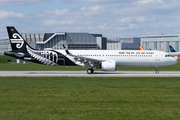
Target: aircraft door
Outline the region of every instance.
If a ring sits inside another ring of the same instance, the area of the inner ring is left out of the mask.
[[[160,61],[160,52],[156,52],[155,57],[155,61]]]

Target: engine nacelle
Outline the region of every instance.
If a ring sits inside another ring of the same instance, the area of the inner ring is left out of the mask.
[[[101,70],[104,71],[116,71],[116,62],[114,61],[104,61],[106,62],[102,62],[101,65]]]

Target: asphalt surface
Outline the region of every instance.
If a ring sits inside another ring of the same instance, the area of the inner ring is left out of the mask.
[[[155,71],[118,71],[112,72],[96,71],[92,74],[87,74],[87,72],[85,71],[0,71],[0,77],[61,77],[65,76],[66,77],[180,77],[180,71],[159,71],[159,74],[156,74]]]

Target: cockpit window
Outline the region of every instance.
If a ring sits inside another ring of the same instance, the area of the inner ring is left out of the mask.
[[[165,57],[173,57],[170,55],[165,55]]]

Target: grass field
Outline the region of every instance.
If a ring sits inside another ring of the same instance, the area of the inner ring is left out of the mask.
[[[6,60],[9,59],[12,61],[15,61],[15,59],[11,57],[5,56],[0,55],[0,71],[35,71],[33,70],[40,71],[73,71],[71,70],[76,71],[85,71],[89,68],[85,67],[75,66],[50,66],[39,64],[31,63],[31,65],[28,61],[26,64],[18,64],[14,62],[10,63],[7,63]],[[117,69],[119,71],[155,71],[155,67],[132,67],[122,66],[118,66]],[[178,60],[177,64],[171,66],[167,66],[159,67],[159,71],[180,71],[180,60]],[[101,69],[98,69],[94,68],[95,72],[96,71]]]
[[[178,78],[86,78],[54,77],[37,77],[33,78],[25,77],[0,77],[0,119],[9,120],[9,119],[18,120],[32,119],[55,120],[123,120],[180,120],[180,79]]]

